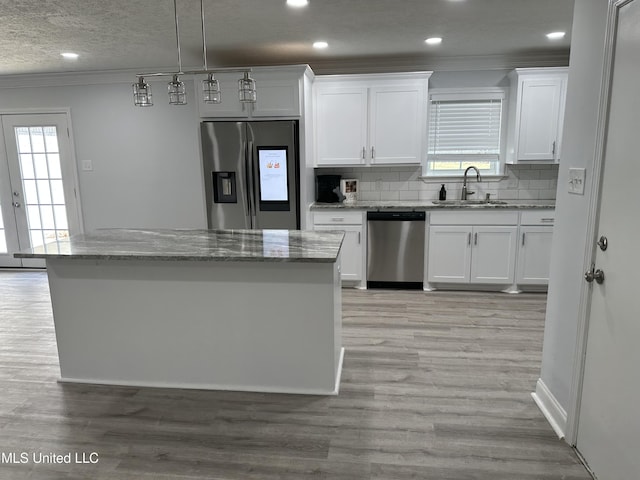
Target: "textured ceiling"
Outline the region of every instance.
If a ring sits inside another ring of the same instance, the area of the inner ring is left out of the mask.
[[[311,0],[308,7],[300,9],[287,8],[284,0],[205,0],[208,61],[211,67],[308,63],[317,71],[349,70],[348,65],[358,64],[373,71],[396,65],[426,66],[446,60],[478,56],[499,56],[517,62],[517,58],[567,58],[574,0]],[[132,69],[142,71],[177,68],[172,0],[0,0],[0,75],[27,73]],[[199,0],[178,0],[183,60],[183,67],[202,67],[202,56]],[[557,30],[567,31],[567,38],[558,42],[550,42],[543,34]],[[431,47],[424,45],[424,38],[441,35],[445,41],[439,46]],[[77,61],[66,61],[58,55],[65,50],[81,54]],[[311,42],[325,39],[331,46],[323,51],[313,50]]]

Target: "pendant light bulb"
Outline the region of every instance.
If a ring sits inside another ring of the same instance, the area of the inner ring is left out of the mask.
[[[238,82],[238,89],[239,101],[243,103],[255,103],[257,99],[256,84],[255,80],[250,77],[248,71],[244,72],[244,76]]]
[[[221,104],[221,93],[219,84],[218,80],[214,78],[214,73],[209,73],[207,79],[202,81],[202,85],[203,99],[204,103],[211,104]]]
[[[168,84],[169,105],[187,105],[186,90],[185,83],[180,80],[178,75],[173,75],[173,79]]]
[[[132,85],[133,89],[134,105],[140,107],[153,106],[151,86],[147,84],[143,77],[139,77],[137,82]]]

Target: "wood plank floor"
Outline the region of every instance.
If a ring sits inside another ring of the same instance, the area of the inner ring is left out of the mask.
[[[59,372],[53,324],[45,273],[0,272],[0,452],[37,453],[98,452],[98,464],[0,464],[0,479],[76,480],[313,479],[345,479],[523,480],[544,479],[586,480],[591,478],[569,446],[558,440],[530,397],[539,373],[546,297],[540,293],[519,295],[345,290],[343,295],[345,360],[340,396],[330,397],[69,385],[56,383]]]

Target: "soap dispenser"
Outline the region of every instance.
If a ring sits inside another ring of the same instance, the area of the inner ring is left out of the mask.
[[[446,193],[445,184],[442,184],[441,188],[439,192],[439,200],[441,201],[446,200]]]

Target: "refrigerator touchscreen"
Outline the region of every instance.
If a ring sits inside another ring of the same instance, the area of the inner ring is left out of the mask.
[[[258,147],[258,156],[260,187],[260,202],[289,202],[287,162],[287,151],[286,147]]]

